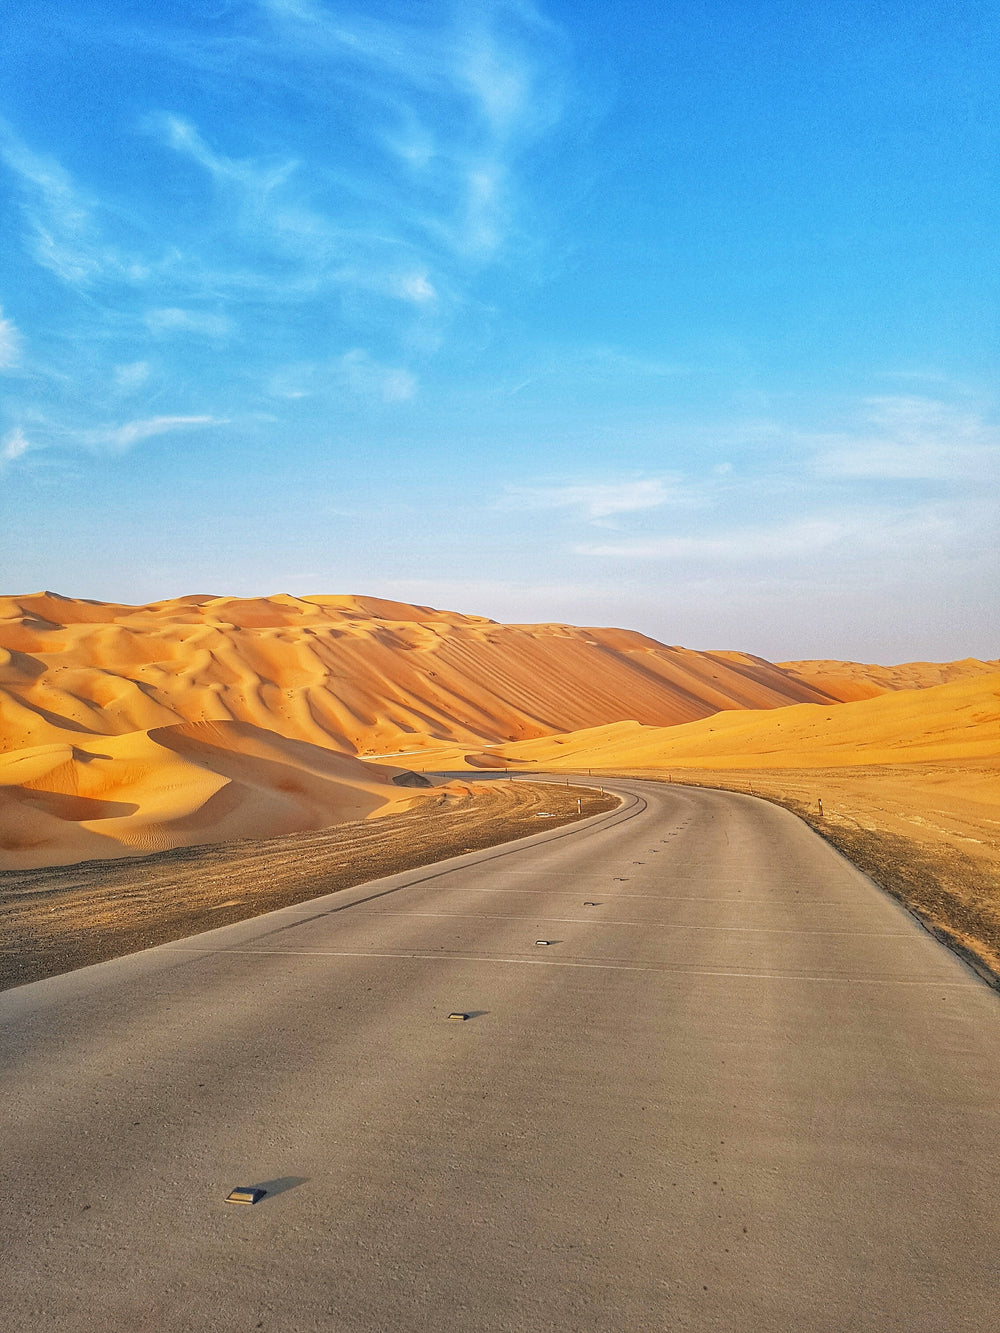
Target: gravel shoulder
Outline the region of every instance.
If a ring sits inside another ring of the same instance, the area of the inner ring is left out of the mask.
[[[75,865],[0,873],[0,990],[83,967],[474,850],[501,844],[617,807],[618,798],[579,787],[519,782],[473,783],[464,793],[442,792],[440,800],[400,813],[267,840],[247,840],[176,849],[146,857],[93,861]]]

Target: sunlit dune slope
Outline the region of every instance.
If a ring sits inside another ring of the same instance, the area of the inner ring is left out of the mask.
[[[976,675],[924,689],[892,691],[871,699],[832,706],[797,705],[769,711],[725,712],[705,720],[670,728],[651,728],[628,722],[492,749],[493,762],[564,770],[680,767],[712,769],[813,768],[1000,758],[1000,674]]]
[[[988,675],[1000,671],[1000,660],[984,661],[976,659],[965,659],[960,661],[941,663],[913,662],[892,666],[831,660],[815,660],[783,662],[780,667],[795,677],[839,701],[855,701],[874,697],[888,691],[926,688],[970,677]]]
[[[76,744],[51,743],[0,756],[0,869],[15,869],[153,852],[167,848],[247,837],[270,837],[400,809],[417,801],[442,798],[440,790],[396,785],[401,769],[367,764],[353,757],[276,735],[244,723],[204,723],[175,725],[107,737],[79,737]]]
[[[274,597],[243,599],[191,596],[137,608],[41,594],[0,599],[0,733],[5,750],[201,721],[244,722],[297,739],[350,753],[385,753],[453,740],[460,744],[530,738],[630,718],[648,725],[670,726],[734,708],[765,708],[828,699],[824,692],[762,659],[736,653],[705,653],[665,646],[632,631],[552,625],[504,626],[485,619],[363,597]]]

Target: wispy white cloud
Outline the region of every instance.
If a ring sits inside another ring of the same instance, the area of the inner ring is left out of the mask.
[[[13,321],[4,317],[2,307],[0,307],[0,370],[10,369],[16,366],[20,361],[22,345],[21,336]]]
[[[223,338],[233,330],[232,322],[225,316],[209,312],[192,310],[175,307],[150,309],[145,316],[145,322],[150,331],[156,334],[183,334],[187,333],[215,338]]]
[[[632,560],[741,564],[794,560],[811,562],[837,553],[853,558],[871,558],[876,552],[900,553],[902,547],[921,548],[953,541],[959,533],[954,518],[932,507],[908,510],[854,511],[797,519],[781,524],[728,528],[710,535],[669,535],[648,539],[576,546],[576,555]]]
[[[149,379],[151,371],[149,362],[145,360],[140,360],[133,362],[120,364],[113,367],[113,380],[114,386],[120,393],[132,393],[137,391],[145,385]]]
[[[234,292],[259,286],[277,297],[303,295],[330,281],[335,267],[347,253],[337,220],[308,204],[309,185],[296,179],[300,166],[298,159],[236,158],[211,145],[194,123],[178,115],[167,113],[147,118],[146,126],[170,148],[196,164],[208,175],[216,191],[215,209],[236,257],[246,261],[239,267],[217,267],[205,276],[206,281]],[[288,259],[310,267],[309,275],[300,267],[287,270]],[[282,256],[286,267],[279,272],[273,261]]]
[[[334,377],[352,393],[360,397],[390,403],[404,402],[414,398],[418,385],[417,378],[406,369],[382,364],[361,349],[355,349],[338,358],[333,367]]]
[[[206,415],[180,415],[176,416],[162,416],[126,422],[119,426],[102,428],[82,432],[80,438],[82,442],[93,447],[107,449],[113,452],[125,452],[136,444],[153,437],[172,432],[192,430],[214,425],[226,424],[224,419]]]
[[[405,170],[391,188],[400,220],[462,258],[484,261],[495,255],[515,229],[524,186],[517,170],[520,153],[558,121],[562,107],[566,57],[561,33],[525,0],[502,0],[486,9],[465,7],[412,10],[401,17],[379,17],[360,7],[329,9],[306,0],[259,0],[282,47],[322,77],[328,96],[330,83],[343,88],[358,104],[369,138]]]
[[[230,157],[215,150],[206,142],[193,123],[177,115],[166,113],[150,119],[149,124],[160,132],[166,143],[172,148],[189,156],[202,167],[219,183],[237,186],[241,191],[253,193],[263,197],[280,185],[295,171],[297,164],[293,159],[270,166],[262,165],[251,159],[241,160]]]
[[[1000,431],[977,414],[942,401],[914,396],[890,396],[865,399],[860,423],[854,431],[810,438],[815,450],[815,470],[821,477],[858,480],[965,482],[974,479],[986,484],[1000,483]]]
[[[426,270],[413,270],[407,273],[401,274],[396,281],[396,290],[403,299],[422,305],[436,301],[439,295],[430,280]]]
[[[25,435],[21,427],[14,427],[4,438],[0,447],[0,463],[10,463],[20,458],[32,448],[32,444]]]
[[[266,390],[272,398],[296,400],[327,393],[332,389],[373,404],[406,402],[415,397],[419,388],[419,378],[406,367],[383,362],[363,348],[355,348],[328,361],[304,363],[282,367],[271,373]]]
[[[273,397],[346,396],[375,404],[404,403],[416,396],[426,362],[482,331],[496,312],[478,288],[483,270],[498,263],[527,270],[538,233],[529,150],[559,122],[569,60],[565,38],[528,0],[493,0],[487,5],[373,6],[357,1],[253,0],[215,26],[172,16],[127,27],[113,20],[91,32],[94,41],[137,43],[168,70],[179,101],[109,127],[96,154],[74,140],[47,145],[0,122],[0,158],[21,200],[21,246],[64,285],[60,338],[76,340],[75,358],[49,334],[47,347],[23,330],[50,385],[57,366],[65,386],[45,406],[51,421],[84,423],[52,427],[46,448],[88,427],[101,432],[100,393],[109,388],[152,418],[171,382],[191,383],[197,340],[213,340],[213,377],[240,392],[267,376],[261,362],[290,364],[272,382]],[[180,94],[195,76],[209,92],[243,99],[249,113],[240,119],[213,114],[213,96],[201,99],[196,117]],[[9,320],[0,323],[0,370],[15,365],[20,333]]]
[[[601,373],[628,381],[638,378],[670,379],[692,375],[692,366],[672,360],[634,354],[611,346],[597,345],[580,349],[569,357],[574,369],[584,366],[591,372]]]
[[[684,502],[684,495],[676,480],[663,477],[620,481],[527,487],[508,487],[501,503],[501,507],[532,510],[557,509],[577,510],[590,519],[600,519],[623,514],[654,509],[673,503]]]
[[[31,149],[5,121],[0,120],[0,159],[14,175],[20,187],[29,248],[36,261],[72,287],[86,288],[110,278],[120,281],[140,282],[148,275],[144,265],[123,255],[116,247],[105,242],[95,216],[97,208],[96,201],[77,186],[70,175],[56,159]]]
[[[11,464],[27,454],[44,450],[54,466],[65,469],[69,461],[68,451],[86,451],[99,454],[122,454],[144,441],[166,434],[191,431],[228,424],[228,419],[205,414],[193,415],[163,415],[129,420],[116,425],[107,425],[85,428],[65,425],[38,415],[29,438],[22,426],[14,427],[0,442],[0,463]]]

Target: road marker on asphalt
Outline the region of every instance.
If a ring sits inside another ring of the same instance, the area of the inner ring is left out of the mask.
[[[448,1018],[449,1020],[458,1021],[465,1021],[469,1019],[470,1015],[464,1012],[457,1011],[449,1013]]]
[[[236,1187],[226,1198],[226,1202],[237,1204],[252,1205],[256,1203],[266,1195],[266,1190],[258,1187]]]

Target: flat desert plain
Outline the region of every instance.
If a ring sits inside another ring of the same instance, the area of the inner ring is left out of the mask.
[[[1000,964],[1000,662],[975,660],[883,666],[830,660],[774,663],[737,651],[698,652],[621,629],[499,624],[485,618],[360,596],[186,597],[138,607],[67,598],[47,593],[0,598],[0,891],[9,905],[29,881],[37,899],[48,868],[86,863],[88,892],[96,893],[116,858],[151,867],[181,850],[240,840],[245,851],[262,843],[384,820],[384,839],[422,819],[436,838],[418,838],[424,860],[462,839],[441,817],[493,803],[483,825],[503,823],[498,812],[516,784],[481,785],[434,776],[464,770],[629,774],[748,790],[791,806],[934,927],[996,971]],[[246,897],[219,885],[208,897],[247,915]],[[71,914],[78,927],[86,905],[78,893]],[[147,923],[156,912],[155,893],[143,909]],[[132,948],[153,936],[133,932]]]

